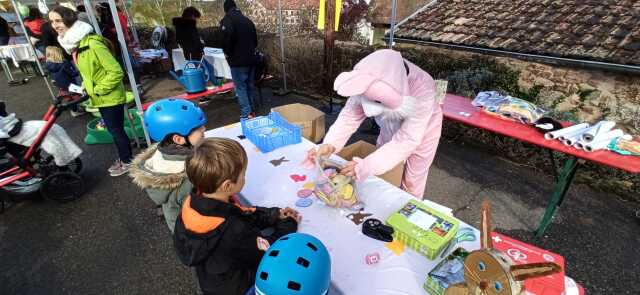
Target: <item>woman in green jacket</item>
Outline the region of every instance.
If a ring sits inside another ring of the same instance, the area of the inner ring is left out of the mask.
[[[59,43],[68,53],[72,55],[75,63],[82,77],[84,89],[90,97],[92,105],[98,108],[109,132],[113,136],[119,158],[109,169],[110,176],[119,176],[127,173],[132,157],[130,142],[125,132],[124,125],[125,104],[126,99],[123,81],[124,72],[111,51],[112,44],[101,36],[94,34],[92,26],[77,19],[76,12],[66,7],[58,6],[49,13],[49,19],[54,29],[58,34]]]

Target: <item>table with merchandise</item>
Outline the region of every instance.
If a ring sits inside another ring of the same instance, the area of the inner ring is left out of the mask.
[[[331,256],[332,294],[436,294],[438,290],[427,291],[429,283],[433,285],[433,281],[427,282],[428,276],[443,260],[447,260],[461,247],[470,252],[480,248],[480,231],[453,217],[451,209],[427,200],[419,202],[409,194],[377,177],[353,184],[363,208],[357,210],[331,207],[313,195],[303,193],[313,190],[321,170],[305,169],[302,164],[308,150],[314,148],[315,144],[303,138],[300,143],[280,147],[270,152],[264,153],[243,134],[240,122],[208,131],[204,136],[229,138],[239,142],[247,152],[249,162],[246,174],[246,185],[241,193],[244,199],[252,205],[263,206],[291,207],[299,211],[303,217],[298,230],[312,235],[324,242]],[[373,239],[361,233],[363,224],[369,217],[385,222],[403,222],[408,232],[415,231],[415,225],[432,230],[436,238],[454,236],[450,241],[433,249],[420,246],[420,240],[397,235],[394,241],[389,243]],[[343,159],[333,156],[332,160],[338,163],[346,163]]]

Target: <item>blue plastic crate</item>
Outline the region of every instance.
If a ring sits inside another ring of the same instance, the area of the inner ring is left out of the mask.
[[[241,126],[243,135],[259,148],[262,153],[267,153],[283,146],[300,143],[301,141],[301,131],[299,127],[288,122],[277,112],[272,112],[267,116],[263,116],[247,120],[241,120]]]

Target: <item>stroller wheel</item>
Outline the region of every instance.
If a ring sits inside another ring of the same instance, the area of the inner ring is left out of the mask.
[[[62,168],[66,168],[66,171],[70,171],[75,173],[77,174],[81,172],[83,167],[83,165],[82,161],[79,157],[74,160]],[[48,165],[55,165],[53,156],[49,156],[42,162]]]
[[[46,178],[42,184],[40,192],[44,198],[59,202],[69,202],[78,199],[84,191],[84,184],[82,178],[75,173],[69,172],[58,172]]]

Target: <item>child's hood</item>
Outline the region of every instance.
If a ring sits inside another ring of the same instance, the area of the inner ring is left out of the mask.
[[[130,168],[130,176],[135,184],[144,189],[152,189],[173,190],[179,188],[187,176],[184,167],[184,162],[186,158],[186,154],[166,154],[161,152],[157,146],[153,146],[135,157]]]

